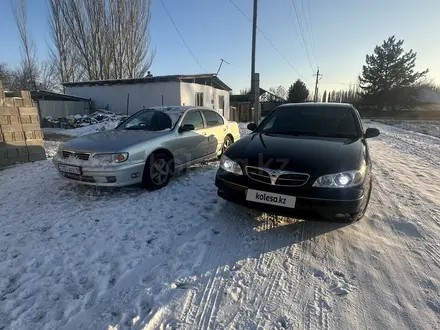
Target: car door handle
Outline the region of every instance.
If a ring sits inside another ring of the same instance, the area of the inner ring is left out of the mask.
[[[225,131],[228,129],[226,128],[222,129]]]
[[[208,134],[205,132],[203,132],[202,135],[206,136]]]

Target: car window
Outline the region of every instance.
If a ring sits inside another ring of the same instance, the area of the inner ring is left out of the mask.
[[[224,123],[224,121],[222,117],[217,113],[215,113],[217,117],[219,124],[219,125],[223,125]]]
[[[200,129],[204,127],[203,119],[201,115],[200,111],[192,111],[187,114],[182,122],[182,125],[190,124],[194,125],[195,129]]]
[[[259,126],[256,131],[262,133],[301,135],[334,136],[337,137],[359,137],[359,125],[353,109],[349,107],[321,106],[285,106],[275,109]]]
[[[203,110],[203,114],[204,116],[208,127],[211,127],[221,125],[223,124],[223,121],[220,122],[216,112],[208,110]]]
[[[171,128],[172,124],[171,118],[166,114],[161,111],[154,110],[150,109],[145,109],[147,110],[142,110],[129,118],[118,127],[118,129],[127,130],[136,130],[157,131],[166,129]]]

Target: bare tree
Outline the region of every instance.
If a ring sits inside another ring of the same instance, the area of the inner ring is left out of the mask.
[[[152,63],[155,52],[151,49],[149,33],[149,25],[151,17],[151,0],[50,0],[50,10],[51,14],[49,24],[53,43],[52,58],[56,60],[62,81],[70,81],[79,77],[92,80],[140,77],[144,76]],[[75,59],[75,67],[69,67],[72,58]]]
[[[268,98],[266,99],[270,102],[279,102],[287,99],[287,91],[284,86],[280,85],[276,87],[270,87],[268,91],[273,94],[269,94]]]
[[[37,85],[37,89],[49,91],[61,91],[61,86],[58,75],[58,69],[56,65],[52,60],[49,59],[44,61],[39,64],[39,77]]]
[[[52,42],[52,46],[49,50],[49,56],[56,68],[59,82],[68,82],[77,80],[82,78],[82,69],[78,62],[79,58],[77,48],[72,46],[72,36],[68,33],[69,31],[65,16],[63,14],[63,0],[49,0],[49,14],[50,12],[49,25],[50,35]]]
[[[1,62],[0,63],[0,80],[5,88],[9,88],[9,85],[11,81],[11,77],[12,77],[11,71],[8,66],[7,63]]]
[[[16,88],[23,89],[30,89],[34,88],[36,80],[38,79],[38,64],[36,54],[36,46],[29,33],[27,22],[27,6],[26,0],[10,0],[14,19],[19,33],[21,46],[20,47],[21,55],[22,59],[20,68],[16,72],[15,82]]]

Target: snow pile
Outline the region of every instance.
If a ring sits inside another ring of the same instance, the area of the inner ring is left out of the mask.
[[[89,116],[87,115],[73,115],[55,119],[51,117],[47,117],[43,119],[43,132],[52,132],[64,134],[72,136],[79,136],[102,130],[115,128],[119,123],[128,118],[128,116],[115,114],[105,110],[98,110]]]
[[[430,121],[412,120],[407,121],[397,120],[374,120],[379,122],[399,128],[433,136],[440,138],[440,121],[436,121],[434,120]]]

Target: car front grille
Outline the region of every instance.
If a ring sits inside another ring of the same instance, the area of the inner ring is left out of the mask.
[[[62,157],[65,159],[70,157],[74,157],[79,159],[82,160],[86,161],[89,159],[90,155],[89,153],[78,153],[67,151],[63,151],[62,153]]]
[[[255,181],[261,182],[267,184],[278,186],[298,187],[302,186],[308,182],[309,178],[309,174],[286,171],[280,170],[275,170],[266,168],[262,168],[247,166],[246,171],[248,177]]]
[[[96,182],[94,178],[90,176],[82,176],[77,174],[69,173],[63,173],[63,175],[65,178],[77,181],[84,182],[94,183]]]

